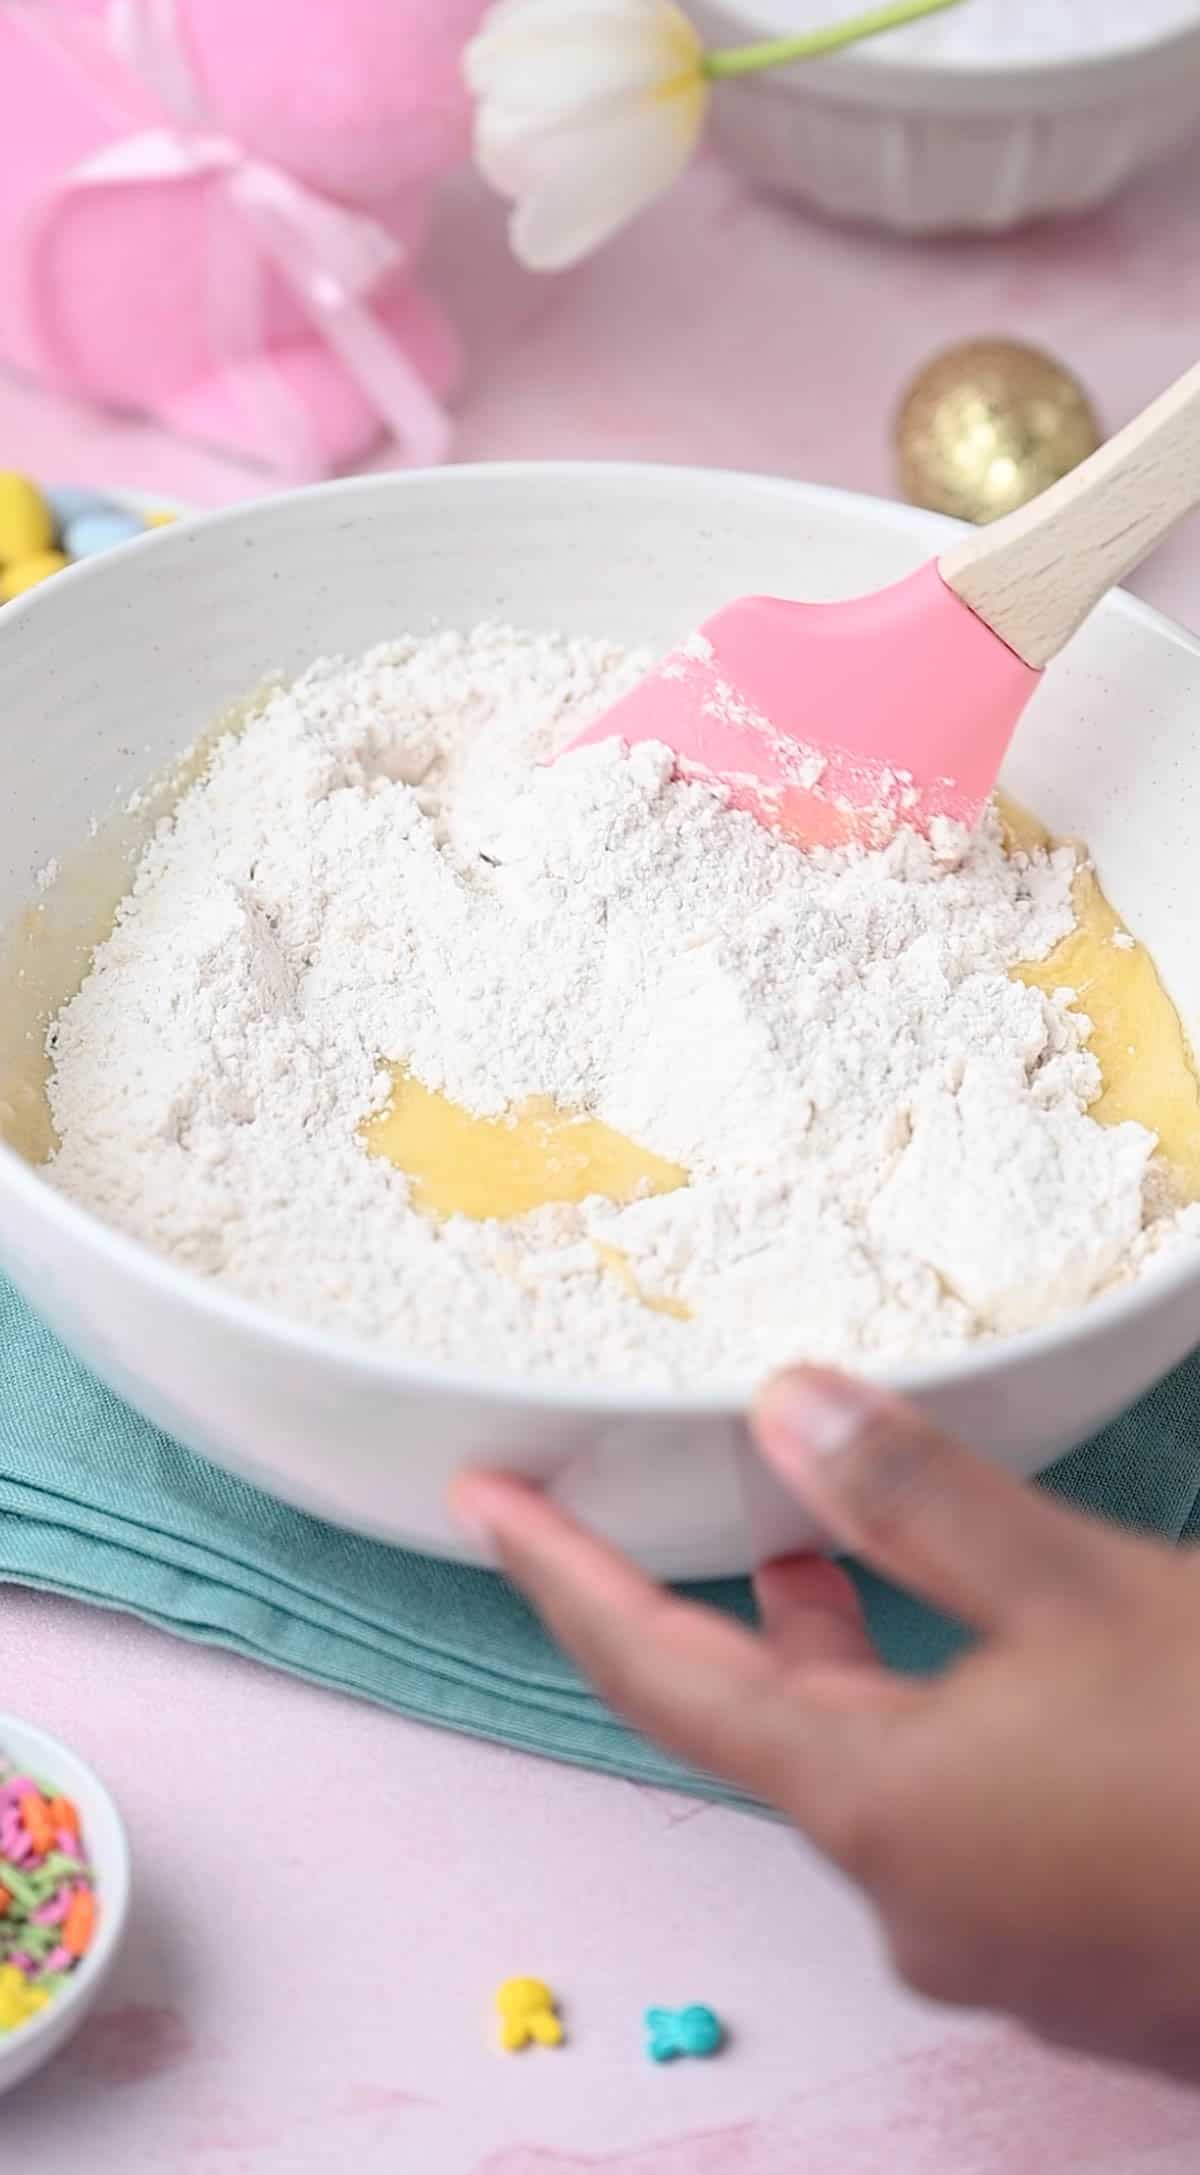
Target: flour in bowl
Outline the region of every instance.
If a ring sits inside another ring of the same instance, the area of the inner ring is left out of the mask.
[[[977,834],[901,835],[885,851],[802,853],[673,773],[666,751],[608,744],[544,762],[646,663],[603,643],[489,630],[398,642],[355,662],[320,662],[224,741],[147,850],[113,933],[52,1030],[51,1104],[60,1144],[47,1174],[67,1195],[201,1275],[297,1317],[466,1367],[515,1376],[695,1387],[745,1378],[796,1354],[846,1361],[934,1353],[1044,1321],[1135,1272],[1148,1252],[1183,1228],[1142,1125],[1102,1126],[1086,1115],[1101,1081],[1068,991],[1046,995],[1009,977],[1016,963],[1041,958],[1072,926],[1070,850],[1006,855],[995,816]],[[531,1102],[589,1116],[688,1174],[688,1184],[622,1205],[598,1197],[541,1207],[514,1221],[437,1220],[416,1206],[408,1177],[364,1147],[362,1127],[387,1102],[393,1066],[466,1111],[497,1119]]]

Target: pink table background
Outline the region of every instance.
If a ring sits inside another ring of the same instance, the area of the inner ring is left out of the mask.
[[[938,2013],[895,1990],[858,1902],[785,1832],[742,1816],[447,1737],[74,1605],[8,1592],[0,1605],[3,1698],[69,1738],[103,1767],[127,1810],[138,1867],[136,1923],[111,1997],[68,2056],[0,2108],[3,2163],[61,2175],[91,2166],[143,2175],[301,2175],[346,2167],[366,2175],[921,2175],[1192,2175],[1200,2150],[1200,2101],[1165,2086],[1040,2053],[1006,2028]],[[880,491],[890,488],[889,412],[910,370],[951,338],[994,331],[1042,339],[1078,369],[1112,427],[1196,356],[1200,343],[1200,148],[1107,215],[1004,245],[912,247],[834,233],[751,198],[733,176],[706,166],[593,266],[557,283],[525,278],[506,259],[497,211],[467,186],[447,205],[433,267],[476,358],[457,440],[462,459],[541,455],[635,456],[767,469]],[[0,380],[0,460],[57,480],[108,481],[214,504],[254,493],[255,478],[141,426],[97,419]],[[489,2049],[490,1999],[497,1980],[518,1970],[546,1975],[565,1997],[571,2049],[506,2061]],[[706,2000],[729,2018],[736,2041],[720,2062],[655,2070],[639,2051],[643,2007]],[[1200,621],[1200,539],[1194,526],[1142,574],[1143,593],[1185,620]]]

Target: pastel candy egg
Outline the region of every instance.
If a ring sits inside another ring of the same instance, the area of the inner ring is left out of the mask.
[[[173,524],[178,518],[177,514],[169,510],[155,509],[146,512],[144,516],[145,525],[149,528],[160,528]]]
[[[0,471],[0,564],[28,559],[53,547],[56,540],[55,524],[51,510],[37,488],[27,477],[13,471]]]
[[[85,487],[69,485],[55,485],[46,488],[45,497],[53,515],[60,535],[70,523],[85,514],[100,510],[111,510],[112,502],[97,491]]]
[[[43,580],[64,568],[68,563],[66,555],[58,549],[45,549],[15,560],[0,570],[0,602],[7,602],[34,587]]]
[[[74,559],[86,558],[105,551],[144,532],[144,526],[140,516],[117,507],[101,505],[81,513],[65,525],[62,541],[67,553]]]

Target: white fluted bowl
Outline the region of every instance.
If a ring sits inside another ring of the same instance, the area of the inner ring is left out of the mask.
[[[1012,65],[896,56],[894,38],[810,63],[720,83],[713,101],[713,140],[748,177],[770,193],[801,199],[835,218],[917,235],[1007,230],[1053,215],[1076,214],[1097,206],[1188,138],[1200,123],[1200,15],[1194,24],[1114,50]],[[691,11],[710,46],[737,45],[780,34],[780,20],[763,0],[699,0]]]
[[[939,547],[951,525],[891,504],[791,483],[711,471],[532,463],[372,477],[286,495],[163,530],[64,573],[0,612],[0,928],[15,932],[0,970],[0,1103],[25,1104],[45,1019],[77,983],[98,918],[77,877],[91,819],[121,807],[274,668],[294,673],[320,651],[356,653],[387,636],[496,619],[663,646],[734,595],[766,591],[821,600],[866,591],[902,575]],[[746,1454],[746,1381],[694,1395],[499,1379],[293,1323],[152,1253],[61,1196],[13,1148],[0,1145],[0,1263],[61,1336],[113,1389],[186,1444],[282,1496],[341,1522],[437,1554],[469,1554],[444,1513],[445,1488],[456,1469],[483,1458],[538,1477],[657,1571],[682,1576],[739,1572],[760,1552],[812,1538]],[[1152,950],[1190,1031],[1200,1030],[1200,907],[1194,873],[1200,824],[1200,644],[1126,595],[1110,596],[1045,680],[1021,723],[1004,782],[1055,829],[1089,839],[1108,895]],[[1200,1335],[1200,1247],[1047,1328],[887,1373],[938,1421],[1019,1472],[1030,1472],[1108,1421],[1183,1357]],[[101,829],[108,865],[91,873],[99,894],[129,883]],[[37,876],[58,860],[62,878],[39,891]],[[153,802],[128,822],[153,821]]]

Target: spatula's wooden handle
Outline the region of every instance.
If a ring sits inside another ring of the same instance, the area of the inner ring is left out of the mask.
[[[1059,652],[1099,599],[1135,567],[1178,520],[1200,504],[1200,364],[1072,472],[1019,510],[972,534],[939,559],[939,569],[948,586],[1029,665],[1040,669]]]

